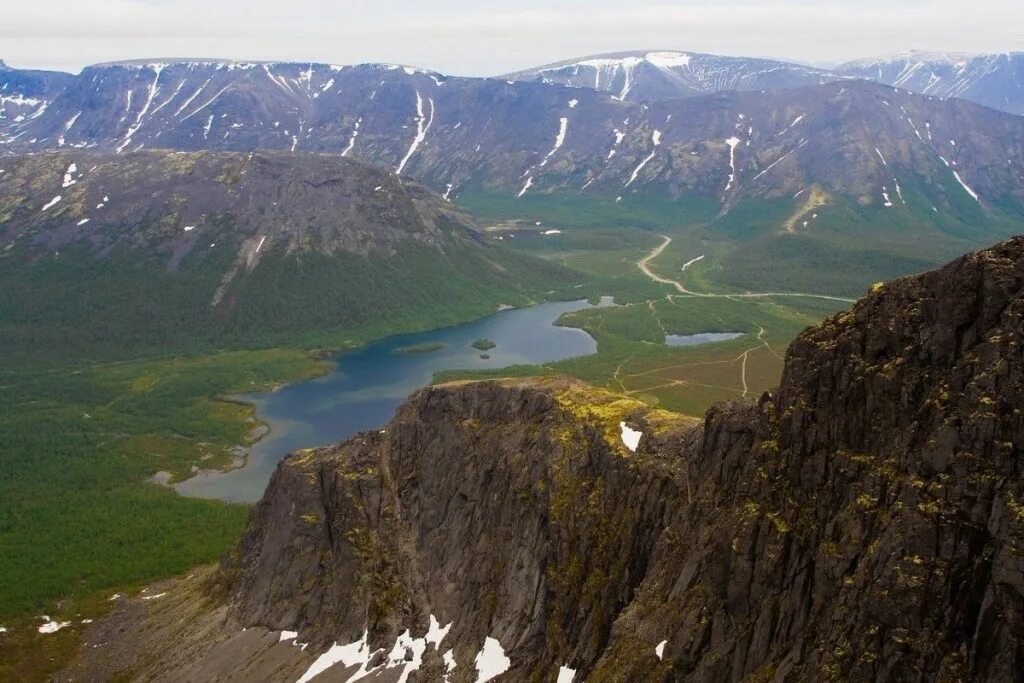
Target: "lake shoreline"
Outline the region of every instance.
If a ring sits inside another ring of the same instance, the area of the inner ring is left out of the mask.
[[[548,301],[524,307],[503,306],[491,314],[457,324],[423,331],[401,333],[384,337],[330,353],[319,350],[321,360],[330,360],[320,372],[252,394],[221,396],[215,399],[250,407],[255,420],[266,426],[266,430],[259,438],[245,446],[244,462],[238,467],[238,460],[228,463],[228,467],[201,469],[181,481],[165,484],[182,496],[219,499],[229,503],[252,504],[258,497],[246,500],[196,493],[207,486],[214,487],[226,476],[244,473],[254,466],[254,459],[264,459],[267,454],[254,452],[260,447],[269,448],[267,444],[285,435],[294,427],[293,420],[275,420],[260,412],[266,410],[268,399],[301,385],[306,385],[344,374],[345,359],[364,353],[369,349],[398,342],[408,338],[467,330],[494,320],[499,316],[520,312],[543,311],[550,307],[576,310],[593,306],[587,299],[567,301]],[[464,349],[458,345],[438,349],[434,352],[422,354],[393,354],[395,359],[413,359],[430,357],[453,351],[466,350],[474,352],[474,357],[481,361],[491,361],[477,357],[478,352],[467,342]],[[584,353],[567,356],[584,355],[596,352],[596,340],[585,331],[577,328],[556,327],[555,323],[564,311],[559,311],[547,325],[552,329],[560,329],[585,337],[591,347]],[[440,370],[431,372],[425,383],[420,383],[400,398],[402,402],[412,393],[432,384],[434,376]],[[326,439],[312,447],[329,445],[347,437],[340,439]],[[613,305],[610,297],[601,297],[598,305]],[[523,362],[516,360],[494,368],[507,367]],[[296,449],[287,449],[278,457],[278,461]]]

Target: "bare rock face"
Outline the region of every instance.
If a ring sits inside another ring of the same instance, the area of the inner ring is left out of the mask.
[[[312,643],[353,642],[368,628],[370,643],[391,643],[407,628],[424,633],[432,616],[451,629],[443,645],[453,648],[457,665],[452,680],[475,680],[474,659],[487,637],[494,637],[507,652],[531,652],[529,659],[513,660],[509,675],[525,677],[576,659],[596,660],[607,641],[612,622],[641,581],[664,526],[666,511],[679,494],[670,458],[647,450],[633,457],[620,437],[620,422],[637,420],[655,441],[688,423],[684,418],[651,411],[642,404],[563,380],[545,381],[451,384],[421,392],[402,408],[386,430],[356,438],[336,448],[296,453],[278,470],[235,555],[223,567],[238,621],[297,631]]]
[[[243,628],[298,632],[297,641],[309,645],[289,661],[290,670],[320,671],[323,680],[478,680],[489,665],[506,681],[578,681],[1016,680],[1024,668],[1024,486],[1020,474],[1024,428],[1024,238],[1018,238],[921,276],[877,286],[861,303],[801,335],[791,347],[778,394],[714,407],[701,425],[569,380],[513,380],[443,385],[416,393],[383,431],[359,435],[340,446],[295,453],[281,464],[239,544],[203,589],[211,605],[222,610],[223,634],[197,645],[185,628],[160,651],[137,660],[131,673],[145,679],[186,642],[198,672],[206,651],[224,659],[224,642]],[[269,657],[253,637],[245,661]],[[643,433],[634,452],[628,440],[631,429]]]

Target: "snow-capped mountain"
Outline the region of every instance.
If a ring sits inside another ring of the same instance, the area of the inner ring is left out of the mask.
[[[989,107],[1017,114],[1024,114],[1024,52],[978,55],[911,51],[889,56],[850,62],[836,68],[838,74],[872,80],[915,92],[938,97],[967,99]]]
[[[747,91],[774,88],[788,88],[823,83],[838,79],[836,75],[826,70],[779,61],[674,51],[632,51],[598,55],[556,63],[511,74],[505,77],[514,80],[558,84],[602,90],[623,101],[658,101],[723,91]]]
[[[516,198],[553,193],[619,199],[635,194],[711,198],[725,210],[747,199],[808,197],[811,186],[862,205],[932,213],[963,205],[1024,207],[1024,119],[956,99],[931,98],[858,79],[781,90],[723,92],[656,102],[629,102],[599,90],[533,82],[451,77],[411,67],[374,64],[350,67],[316,64],[185,61],[103,65],[86,69],[36,117],[22,121],[0,135],[0,149],[8,154],[63,149],[127,153],[145,149],[314,152],[354,158],[424,182],[450,199],[479,191]],[[918,202],[902,201],[910,188],[921,196]]]

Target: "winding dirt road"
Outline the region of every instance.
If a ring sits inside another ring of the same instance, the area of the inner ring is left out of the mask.
[[[648,277],[656,282],[674,286],[680,294],[693,297],[716,298],[754,298],[777,297],[796,297],[813,298],[848,303],[856,303],[854,299],[811,293],[789,292],[763,292],[727,294],[702,293],[689,290],[679,281],[662,277],[653,272],[648,265],[651,261],[661,255],[672,241],[670,237],[661,234],[663,240],[662,244],[653,249],[648,255],[636,262],[637,267]],[[689,261],[684,268],[700,260],[703,255]]]

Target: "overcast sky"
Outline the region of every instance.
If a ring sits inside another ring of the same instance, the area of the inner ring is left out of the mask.
[[[493,75],[576,56],[629,49],[674,49],[735,55],[787,58],[805,62],[824,63],[909,49],[998,52],[1024,49],[1024,0],[689,0],[671,3],[662,0],[218,0],[4,0],[0,28],[0,55],[10,66],[71,70],[96,62],[151,57],[210,57],[328,62],[342,64],[376,61],[417,65],[456,75]]]

